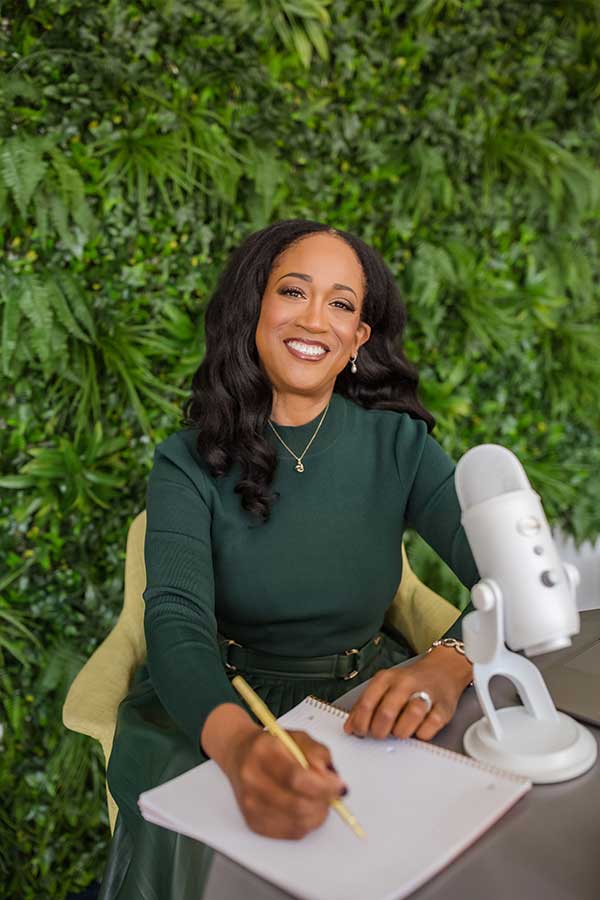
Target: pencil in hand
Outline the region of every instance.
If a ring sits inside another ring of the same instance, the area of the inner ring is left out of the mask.
[[[233,678],[231,683],[269,733],[281,741],[303,768],[310,768],[308,761],[300,748],[293,739],[278,723],[275,717],[262,700],[254,691],[241,675]],[[349,826],[358,837],[365,838],[366,834],[356,819],[341,800],[337,799],[331,802],[331,806]]]

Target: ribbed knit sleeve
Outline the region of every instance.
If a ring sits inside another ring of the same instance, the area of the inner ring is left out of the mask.
[[[455,465],[438,443],[426,433],[425,423],[406,418],[401,425],[398,458],[399,473],[407,491],[406,524],[415,529],[446,563],[465,586],[470,589],[479,579],[477,568],[464,530],[461,524],[461,512],[454,481]],[[473,608],[470,603],[445,636],[461,638],[462,633],[462,618]]]
[[[147,527],[145,543],[146,580],[144,624],[150,675],[160,701],[172,718],[197,746],[205,718],[218,705],[225,702],[242,703],[225,675],[218,648],[214,601],[214,585],[211,540],[211,516],[207,501],[207,479],[198,465],[194,463],[185,444],[175,435],[157,448],[147,490]]]

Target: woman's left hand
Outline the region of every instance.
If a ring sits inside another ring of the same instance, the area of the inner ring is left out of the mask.
[[[430,740],[448,723],[454,714],[461,695],[472,679],[472,664],[453,648],[440,646],[413,663],[395,668],[381,670],[376,673],[353,707],[344,726],[345,733],[384,739],[391,735],[401,739],[413,736],[423,740]],[[420,699],[409,700],[410,694],[424,690],[431,697],[432,707],[428,713],[426,703]]]

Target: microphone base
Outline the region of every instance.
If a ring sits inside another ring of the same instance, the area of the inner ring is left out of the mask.
[[[598,749],[595,739],[586,728],[567,715],[557,712],[556,719],[536,719],[522,707],[516,706],[496,710],[502,732],[501,739],[496,738],[487,718],[483,717],[468,728],[463,739],[463,745],[466,752],[475,759],[527,778],[538,784],[563,782],[577,777],[590,769],[596,760]]]

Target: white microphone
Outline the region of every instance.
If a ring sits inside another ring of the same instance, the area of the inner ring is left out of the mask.
[[[481,579],[492,579],[501,589],[505,607],[505,641],[512,650],[524,650],[528,657],[560,649],[570,644],[572,635],[578,633],[580,625],[574,590],[579,579],[575,566],[561,562],[538,495],[533,491],[522,465],[512,452],[500,445],[484,444],[467,451],[456,467],[455,483],[462,514],[462,521]]]
[[[575,567],[560,560],[538,495],[532,489],[524,469],[512,452],[501,446],[486,443],[469,450],[456,465],[455,484],[462,513],[462,521],[481,579],[470,591],[475,610],[462,619],[466,657],[473,663],[473,682],[484,716],[466,729],[463,742],[467,754],[541,783],[561,782],[587,771],[596,760],[597,744],[586,728],[555,708],[539,669],[517,651],[523,650],[528,657],[569,646],[572,635],[579,631],[579,616],[574,595],[579,578]],[[523,704],[496,709],[490,691],[490,683],[497,674],[512,680]]]

